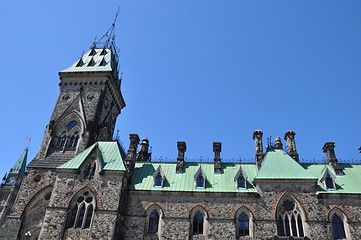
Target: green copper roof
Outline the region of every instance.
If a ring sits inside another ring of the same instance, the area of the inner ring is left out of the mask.
[[[118,78],[117,61],[112,49],[110,48],[92,48],[71,66],[68,68],[61,71],[60,73],[71,72],[113,72],[116,79]]]
[[[303,163],[302,165],[306,170],[308,172],[319,179],[318,183],[318,189],[317,187],[318,192],[323,193],[343,193],[356,194],[354,193],[361,194],[361,185],[359,180],[361,172],[361,165],[357,164],[339,163],[339,164],[343,171],[345,175],[336,175],[335,180],[336,186],[336,190],[327,190],[323,183],[319,181],[323,178],[325,165],[330,169],[333,169],[327,164],[309,164]]]
[[[256,190],[252,184],[252,183],[257,171],[256,165],[252,163],[236,164],[238,163],[222,163],[222,174],[214,174],[214,163],[185,163],[183,174],[176,174],[176,163],[136,162],[133,177],[129,189],[134,190],[179,191],[204,192],[256,192]],[[235,177],[241,165],[247,176],[247,189],[237,189]],[[205,174],[206,176],[206,181],[205,188],[195,188],[195,181],[194,177],[200,166]],[[160,165],[166,179],[163,184],[163,187],[154,186],[154,178],[153,174]]]
[[[91,152],[95,149],[97,149],[97,153],[101,162],[103,170],[126,170],[124,164],[125,154],[123,150],[115,140],[111,142],[98,142],[89,147],[85,150],[76,156],[72,159],[57,168],[66,169],[78,169]]]
[[[28,149],[26,148],[13,167],[10,171],[9,174],[18,174],[22,176],[25,174],[26,163],[27,161]]]
[[[255,179],[318,179],[309,173],[299,164],[281,149],[270,149],[266,154],[262,165],[257,176],[256,175]]]

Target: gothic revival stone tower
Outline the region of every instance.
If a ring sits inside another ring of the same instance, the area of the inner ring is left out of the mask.
[[[59,239],[63,238],[82,239],[94,238],[99,239],[108,238],[115,233],[109,229],[115,227],[119,200],[121,194],[123,178],[126,170],[123,164],[124,152],[117,142],[111,141],[113,135],[116,119],[125,105],[120,89],[121,80],[118,75],[118,56],[112,38],[114,27],[113,23],[107,42],[95,42],[89,51],[71,66],[59,73],[60,79],[60,93],[45,132],[39,152],[27,167],[27,173],[20,187],[14,206],[1,216],[5,222],[0,231],[0,239]],[[97,218],[107,219],[112,222],[105,227],[96,224],[102,224]],[[108,189],[114,193],[116,197],[104,194]],[[116,200],[111,204],[104,203],[105,199]],[[94,231],[88,232],[91,223]],[[108,186],[111,177],[112,185]],[[73,231],[76,227],[80,231]],[[105,191],[100,193],[101,188]],[[107,151],[112,152],[110,156]]]

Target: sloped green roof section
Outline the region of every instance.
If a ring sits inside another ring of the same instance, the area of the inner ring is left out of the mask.
[[[24,176],[25,172],[26,165],[28,152],[28,149],[26,148],[15,164],[11,169],[9,173],[16,174],[20,174],[18,175]]]
[[[117,63],[115,56],[111,48],[92,48],[79,59],[70,67],[60,71],[60,73],[73,72],[113,72],[115,78],[118,78],[118,74]]]
[[[318,179],[309,173],[299,164],[281,149],[270,149],[266,154],[262,165],[257,176],[255,177],[256,181],[258,179]]]
[[[183,174],[176,174],[176,163],[174,162],[169,163],[143,162],[136,162],[133,177],[129,189],[134,190],[144,190],[167,191],[177,191],[200,192],[248,192],[253,193],[257,191],[252,184],[252,182],[257,172],[257,166],[253,163],[246,163],[242,164],[232,163],[222,163],[222,174],[214,174],[214,163],[197,163],[193,162],[189,163],[185,163]],[[247,189],[238,189],[234,179],[240,167],[242,165],[243,170],[247,175]],[[194,176],[200,167],[200,165],[206,176],[206,183],[204,188],[196,188]],[[160,165],[163,172],[164,172],[165,180],[162,187],[154,186],[154,179],[153,174]]]
[[[353,194],[361,194],[361,186],[360,182],[361,168],[361,164],[338,163],[343,171],[345,175],[336,175],[335,182],[336,186],[336,190],[327,190],[323,183],[319,181],[323,178],[324,171],[323,171],[326,165],[330,169],[329,165],[324,163],[322,164],[315,164],[303,163],[302,165],[306,170],[308,172],[319,179],[317,185],[317,191],[321,193],[336,194],[334,193]]]
[[[125,171],[126,169],[124,164],[124,160],[126,156],[122,148],[117,141],[110,142],[98,142],[89,147],[79,154],[72,159],[57,168],[64,169],[78,169],[84,161],[89,155],[93,150],[95,148],[97,148],[97,151],[103,170],[121,170]]]

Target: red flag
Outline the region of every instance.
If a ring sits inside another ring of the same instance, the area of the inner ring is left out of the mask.
[[[31,138],[25,138],[29,141],[31,141]]]

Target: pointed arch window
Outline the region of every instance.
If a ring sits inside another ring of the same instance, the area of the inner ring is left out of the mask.
[[[162,177],[160,174],[158,174],[155,179],[155,184],[153,185],[161,187],[162,185],[163,178]]]
[[[234,179],[236,183],[236,188],[239,189],[247,189],[247,176],[243,169],[242,168],[241,166],[236,174]]]
[[[149,215],[149,219],[148,232],[153,233],[159,232],[158,231],[159,219],[159,215],[157,211],[158,210],[154,210],[150,216]]]
[[[238,177],[237,180],[237,187],[240,189],[245,189],[246,187],[246,181],[245,179],[242,175]]]
[[[200,167],[197,171],[194,176],[195,186],[197,188],[205,188],[206,179],[206,175],[202,168]]]
[[[196,183],[196,187],[202,188],[203,186],[204,188],[204,176],[203,178],[202,174],[198,174],[200,175],[197,177]]]
[[[76,148],[78,143],[79,137],[79,131],[78,131],[74,132],[74,133],[70,140],[69,145],[70,148]]]
[[[335,208],[330,211],[329,216],[330,221],[332,230],[332,239],[351,239],[348,226],[347,219],[346,215],[340,210],[337,208]]]
[[[238,229],[239,237],[242,236],[249,236],[249,219],[245,212],[243,212],[239,215],[237,225],[238,225]]]
[[[195,215],[193,217],[193,229],[192,234],[195,235],[199,235],[203,234],[204,221],[204,217],[203,216],[200,212],[201,211],[197,211]]]
[[[63,131],[58,138],[57,147],[61,148],[64,147],[66,140],[66,131]]]
[[[165,179],[165,176],[163,171],[160,165],[156,170],[153,175],[154,181],[154,185],[152,186],[157,187],[162,187],[164,183]]]
[[[336,190],[336,186],[335,182],[336,176],[330,168],[329,166],[325,166],[323,170],[322,169],[323,176],[320,182],[323,183],[325,189],[328,190]]]
[[[74,198],[72,203],[71,206],[71,210],[69,219],[68,224],[68,228],[75,228],[86,229],[90,228],[94,210],[95,203],[95,199],[93,194],[89,191],[87,190],[83,190]]]
[[[302,212],[300,206],[292,197],[288,196],[281,200],[277,208],[277,226],[278,236],[304,237],[303,218]]]

